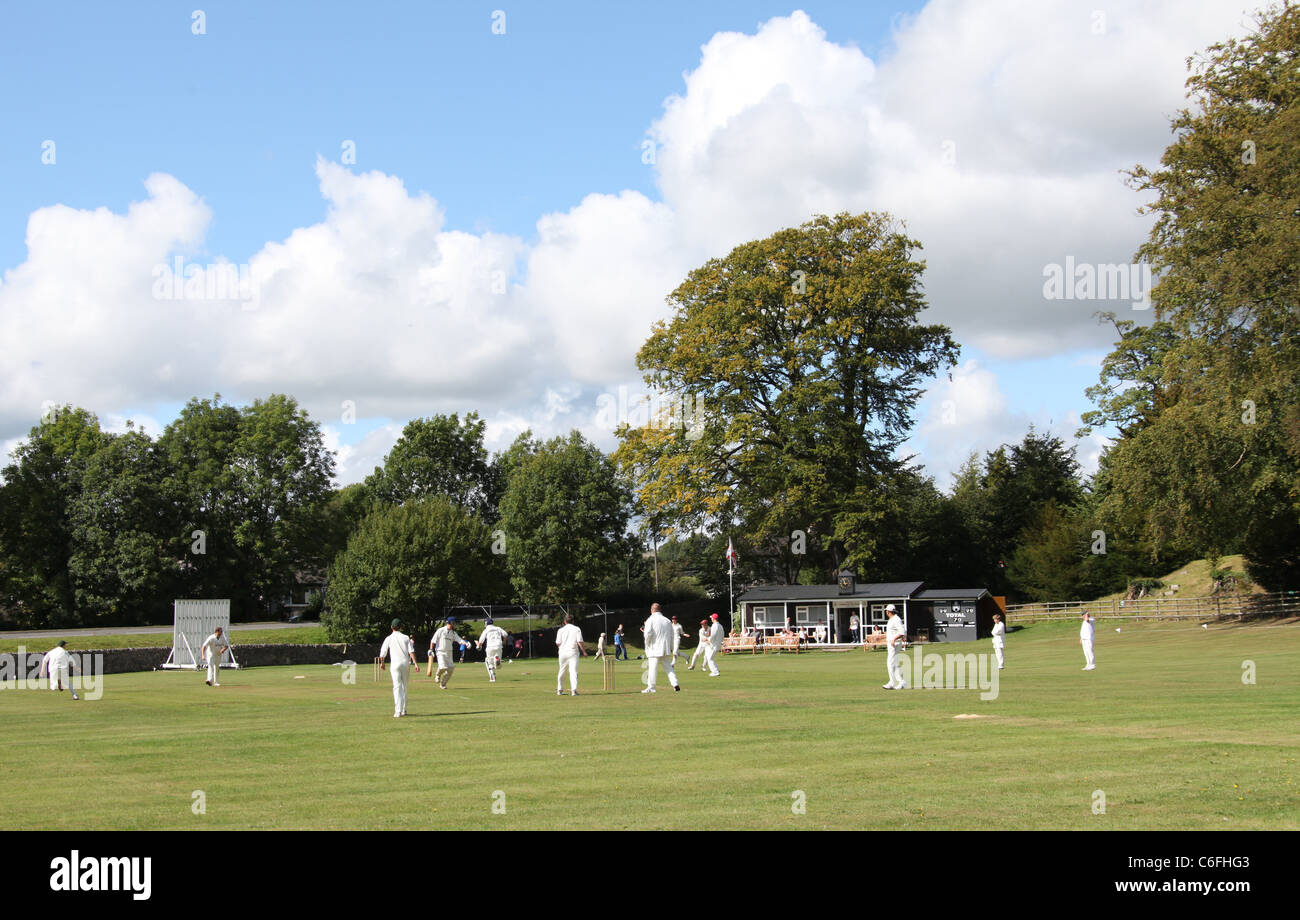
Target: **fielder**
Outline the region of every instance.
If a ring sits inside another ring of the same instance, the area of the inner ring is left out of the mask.
[[[675,667],[676,659],[680,656],[683,660],[687,660],[685,654],[680,651],[681,643],[682,638],[690,638],[689,634],[684,633],[684,628],[678,621],[675,614],[671,619],[673,631],[673,658]]]
[[[906,640],[906,629],[902,619],[898,614],[894,605],[890,604],[885,607],[889,619],[886,630],[886,639],[888,651],[887,667],[890,679],[888,684],[883,685],[883,689],[906,689],[906,684],[902,676],[901,653]]]
[[[711,615],[712,622],[707,637],[700,642],[704,647],[704,661],[708,668],[708,676],[713,677],[721,676],[716,663],[716,658],[722,648],[724,637],[724,630],[719,621],[719,615],[715,613]]]
[[[565,613],[564,626],[557,632],[556,643],[559,650],[559,668],[557,674],[557,695],[563,695],[562,680],[566,667],[569,673],[571,696],[578,696],[578,661],[580,655],[586,655],[581,629],[574,624],[572,614]]]
[[[641,693],[656,693],[657,667],[662,666],[675,691],[681,691],[674,669],[674,659],[672,655],[672,643],[673,633],[670,621],[661,614],[659,603],[654,603],[651,608],[651,613],[643,628],[648,672],[647,686]]]
[[[412,666],[418,667],[412,640],[400,631],[401,619],[395,619],[390,623],[392,632],[385,639],[380,649],[381,669],[385,669],[388,663],[383,660],[391,655],[393,668],[391,672],[395,709],[394,718],[406,716],[406,709],[409,678]]]
[[[42,676],[49,676],[49,689],[62,692],[64,683],[66,682],[74,700],[80,700],[71,682],[70,668],[79,670],[77,659],[66,651],[66,640],[60,640],[56,646],[43,656],[38,674],[38,678]]]
[[[697,659],[705,653],[705,649],[707,644],[707,635],[709,631],[708,620],[701,620],[698,634],[699,640],[697,647],[692,655],[688,666],[688,670],[693,670],[695,666]]]
[[[428,672],[432,675],[435,658],[437,662],[437,669],[436,679],[441,689],[447,689],[447,685],[455,666],[454,653],[457,646],[467,644],[455,631],[456,617],[448,617],[445,625],[439,628],[430,639]]]
[[[218,626],[213,634],[208,637],[200,647],[200,657],[206,659],[207,667],[207,678],[205,682],[208,686],[219,687],[218,674],[220,661],[225,652],[229,649],[229,642],[223,635],[224,629]]]
[[[501,661],[504,644],[507,634],[503,629],[494,625],[492,618],[485,618],[485,626],[475,646],[486,649],[486,665],[489,675],[490,682],[496,682],[496,670]]]
[[[999,670],[1004,669],[1005,658],[1004,654],[1005,642],[1005,625],[1002,618],[1002,614],[998,613],[993,615],[994,625],[992,629],[992,644],[998,663]]]
[[[1085,658],[1086,666],[1081,670],[1096,670],[1094,649],[1095,629],[1095,622],[1085,610],[1082,615],[1082,624],[1080,632],[1080,640]]]

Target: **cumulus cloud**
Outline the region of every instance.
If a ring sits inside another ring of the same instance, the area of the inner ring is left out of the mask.
[[[1074,436],[1082,424],[1079,412],[1071,411],[1056,419],[1048,409],[1039,407],[1030,410],[1012,407],[997,375],[979,361],[970,358],[952,370],[951,379],[944,378],[934,383],[918,406],[919,419],[912,436],[899,450],[901,456],[916,455],[915,460],[923,463],[926,475],[932,476],[937,487],[944,491],[951,490],[954,475],[974,452],[980,459],[1001,445],[1020,443],[1032,425],[1038,434],[1058,436],[1068,448],[1074,446],[1081,473],[1086,476],[1096,473],[1102,452],[1111,441],[1096,432],[1080,440]]]
[[[377,427],[358,440],[337,424],[345,400],[361,419],[393,419],[478,408],[501,447],[526,427],[545,437],[577,426],[600,436],[599,396],[636,377],[635,354],[655,320],[668,315],[664,299],[695,264],[820,213],[888,209],[923,243],[930,315],[994,360],[1107,347],[1109,340],[1090,314],[1117,304],[1043,300],[1043,267],[1068,257],[1092,263],[1127,263],[1149,226],[1119,172],[1139,162],[1154,163],[1169,140],[1168,117],[1184,104],[1185,58],[1209,44],[1248,29],[1251,4],[1237,0],[1132,0],[1097,12],[1070,0],[935,0],[899,24],[879,61],[833,40],[804,12],[775,17],[750,33],[722,32],[707,39],[682,88],[646,119],[661,201],[637,192],[589,195],[568,210],[539,216],[535,239],[448,229],[434,193],[407,190],[399,176],[354,172],[322,158],[314,164],[325,214],[233,267],[200,255],[212,214],[200,194],[171,175],[149,175],[144,197],[121,214],[55,205],[29,215],[26,260],[0,281],[0,335],[7,347],[0,373],[0,439],[25,435],[46,401],[75,403],[108,414],[219,391],[232,400],[290,392],[328,426],[340,450],[340,480],[361,478],[382,458],[402,426]],[[997,387],[996,366],[968,365],[926,403],[956,402],[959,422],[1019,439],[1027,423]],[[958,430],[926,418],[918,433],[936,470],[964,459]],[[213,292],[211,281],[233,271],[236,292]]]

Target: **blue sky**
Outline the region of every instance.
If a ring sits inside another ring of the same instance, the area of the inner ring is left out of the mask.
[[[506,5],[505,35],[492,34],[493,15],[503,0],[486,3],[238,3],[193,1],[182,3],[28,3],[7,5],[0,40],[0,112],[6,127],[0,167],[13,181],[0,186],[0,213],[14,217],[0,225],[0,265],[14,266],[24,258],[24,215],[49,204],[122,210],[138,196],[144,174],[167,171],[200,192],[218,215],[208,235],[209,248],[239,263],[324,211],[311,168],[317,154],[338,160],[343,140],[356,141],[359,165],[401,176],[409,188],[435,193],[451,227],[531,236],[539,214],[569,207],[590,192],[635,189],[656,198],[653,175],[641,161],[641,140],[666,95],[682,89],[682,74],[698,63],[700,45],[718,31],[753,30],[759,22],[791,12],[790,4],[741,2],[638,4],[536,1]],[[891,21],[919,4],[853,2],[805,5],[833,40],[854,43],[870,52],[887,39]],[[32,139],[56,139],[57,170],[44,168]],[[196,3],[206,12],[206,35],[191,34]]]
[[[1240,11],[1210,0],[1113,3],[1099,24],[1092,4],[1047,0],[1030,10],[1012,3],[14,3],[0,9],[0,445],[11,447],[38,418],[41,404],[70,400],[96,411],[108,425],[130,415],[155,427],[169,421],[187,397],[218,391],[240,402],[269,392],[292,392],[324,423],[340,453],[341,480],[355,480],[381,459],[407,417],[476,408],[488,421],[495,448],[523,428],[549,434],[575,426],[614,446],[592,423],[599,396],[637,382],[632,357],[677,279],[732,246],[832,210],[887,209],[906,221],[925,246],[933,320],[951,324],[964,353],[953,383],[938,380],[920,410],[912,450],[944,484],[968,451],[1019,438],[1030,424],[1071,435],[1110,338],[1090,315],[1112,303],[1043,303],[1041,267],[1069,256],[1096,263],[1126,262],[1146,232],[1118,170],[1157,158],[1168,140],[1167,116],[1181,102],[1183,59],[1241,21]],[[201,266],[230,261],[264,280],[257,309],[159,303],[147,293],[152,268],[177,256]],[[350,399],[358,405],[356,424],[341,423],[337,407]],[[1086,467],[1096,462],[1097,440],[1079,445]],[[938,422],[939,403],[950,399],[958,420]],[[505,277],[504,290],[485,294],[485,278]]]

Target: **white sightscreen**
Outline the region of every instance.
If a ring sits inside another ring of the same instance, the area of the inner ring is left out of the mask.
[[[200,668],[200,648],[209,635],[213,634],[218,626],[223,627],[223,635],[229,639],[230,600],[174,600],[174,628],[172,652],[164,668]],[[221,663],[224,667],[234,664],[231,654],[228,649],[223,655]]]

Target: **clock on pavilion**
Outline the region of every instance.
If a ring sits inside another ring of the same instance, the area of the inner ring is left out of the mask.
[[[851,595],[855,593],[856,587],[856,577],[855,573],[847,569],[843,569],[839,574],[837,578],[840,595]]]

